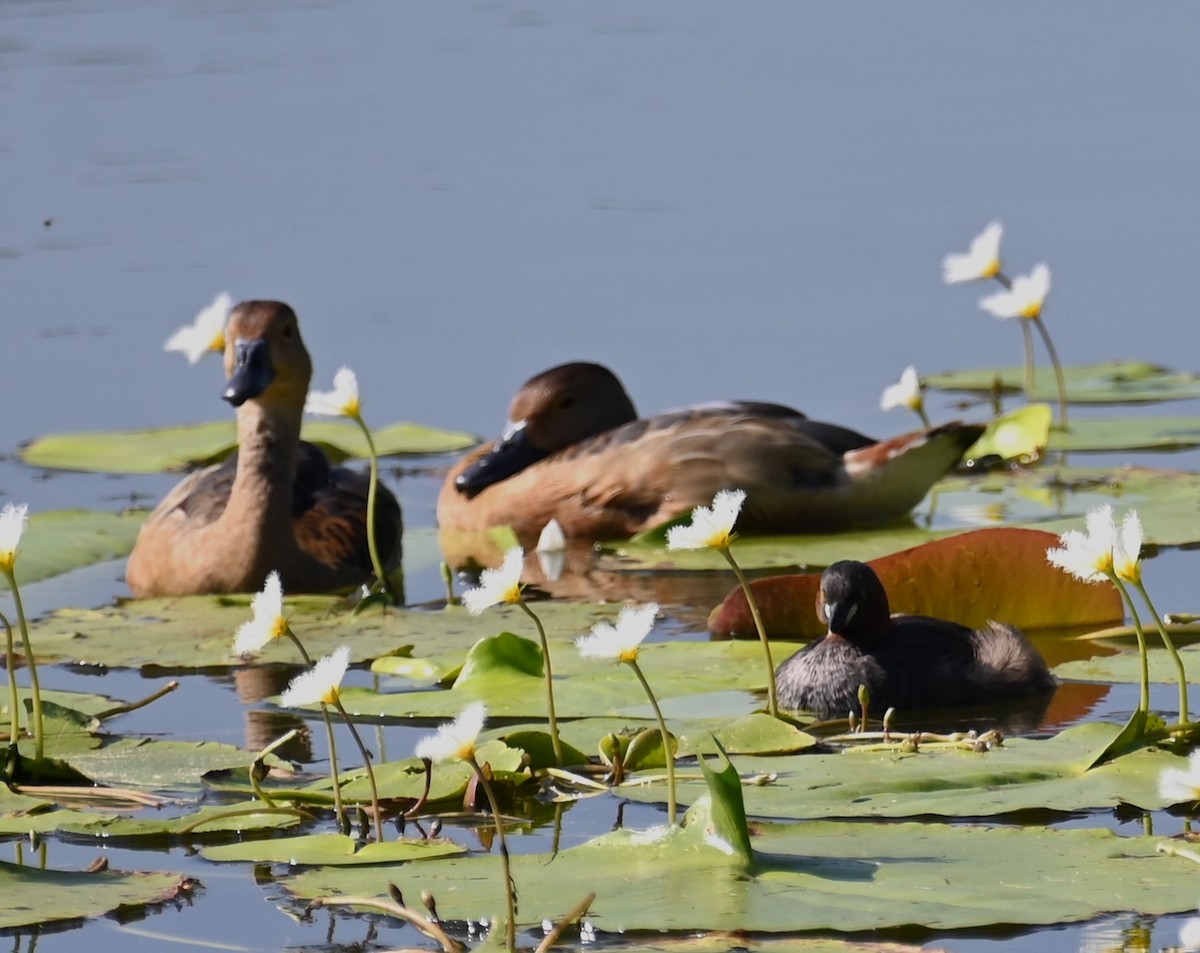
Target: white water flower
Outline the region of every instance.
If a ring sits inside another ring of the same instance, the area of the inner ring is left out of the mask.
[[[655,602],[638,608],[626,607],[621,610],[615,626],[606,622],[600,622],[593,626],[591,633],[576,640],[576,646],[582,658],[595,659],[609,659],[624,662],[631,662],[637,659],[640,645],[650,633],[659,607]]]
[[[980,306],[998,318],[1007,319],[1011,318],[1034,319],[1039,317],[1050,289],[1051,282],[1049,268],[1043,262],[1034,267],[1029,275],[1015,278],[1010,289],[1000,291],[986,297],[980,301]]]
[[[440,726],[436,734],[425,737],[418,742],[415,751],[416,756],[435,762],[449,760],[466,760],[473,757],[477,740],[486,720],[486,706],[481,702],[473,702],[467,706],[457,718]]]
[[[212,302],[198,313],[192,323],[181,327],[164,343],[163,350],[170,352],[182,352],[191,364],[197,363],[204,354],[210,351],[221,352],[225,349],[225,329],[229,314],[233,306],[233,299],[228,293],[222,292],[216,296]]]
[[[717,492],[712,507],[698,506],[693,510],[691,525],[670,527],[667,533],[667,550],[688,550],[709,548],[727,549],[734,537],[733,529],[746,497],[745,490],[725,490]]]
[[[485,609],[498,604],[515,604],[520,601],[521,586],[520,579],[524,563],[524,553],[521,547],[514,547],[506,553],[502,566],[495,569],[486,569],[481,573],[479,586],[466,591],[463,595],[463,602],[471,613],[475,615],[481,614]]]
[[[1173,804],[1200,801],[1200,749],[1190,754],[1187,769],[1167,768],[1162,771],[1159,778],[1159,796],[1168,800]]]
[[[342,367],[335,373],[333,390],[326,392],[310,392],[305,403],[305,412],[311,414],[337,417],[342,416],[357,420],[361,418],[362,405],[356,375],[350,368]]]
[[[342,646],[329,655],[319,660],[312,669],[294,678],[280,698],[280,704],[284,707],[296,707],[318,703],[333,704],[338,700],[341,682],[347,670],[350,656],[350,647]]]
[[[880,406],[885,411],[898,407],[906,407],[917,412],[924,404],[919,377],[915,366],[909,365],[902,373],[898,382],[885,388],[882,394]]]
[[[1120,580],[1136,585],[1141,582],[1141,573],[1140,556],[1144,535],[1143,527],[1135,510],[1130,510],[1123,519],[1120,527],[1114,538],[1113,553],[1113,570]]]
[[[14,566],[19,543],[27,522],[28,504],[16,505],[8,501],[0,512],[0,569],[11,572]]]
[[[278,572],[272,571],[267,577],[263,590],[254,596],[251,603],[252,619],[242,624],[235,634],[234,653],[238,656],[257,653],[272,641],[285,635],[289,625],[283,614],[283,598],[281,580]]]
[[[948,253],[943,260],[943,276],[946,283],[957,283],[975,280],[991,279],[999,273],[1001,268],[999,248],[1003,230],[1001,223],[991,222],[979,235],[974,238],[967,253]]]
[[[1088,511],[1086,518],[1087,532],[1067,531],[1060,536],[1061,548],[1047,549],[1047,558],[1050,563],[1089,583],[1101,582],[1114,572],[1114,547],[1117,535],[1112,506],[1107,504]]]

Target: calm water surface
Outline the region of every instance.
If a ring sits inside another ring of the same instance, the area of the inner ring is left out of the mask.
[[[994,217],[1006,223],[1005,259],[1016,274],[1045,259],[1055,275],[1047,319],[1068,362],[1138,357],[1195,369],[1200,239],[1200,62],[1195,55],[1200,8],[1178,2],[1137,9],[1107,3],[863,5],[576,2],[187,2],[183,0],[14,0],[0,5],[0,260],[4,369],[0,453],[44,432],[170,424],[224,417],[217,361],[190,368],[159,350],[166,335],[219,292],[289,300],[300,314],[321,387],[342,363],[357,369],[372,423],[406,419],[487,434],[499,429],[510,392],[536,370],[578,357],[613,365],[644,411],[723,396],[774,399],[881,436],[911,425],[878,409],[878,393],[909,362],[926,371],[1019,360],[1019,333],[976,309],[979,288],[943,287],[938,263]],[[207,884],[194,907],[123,927],[107,921],[38,939],[36,949],[66,953],[102,943],[157,950],[164,934],[220,948],[270,949],[415,942],[406,932],[354,920],[299,922],[275,911],[275,892],[242,867],[214,867],[183,856],[111,851],[114,866],[188,869]],[[0,498],[28,501],[34,511],[70,506],[109,508],[159,498],[174,479],[42,474],[0,459]],[[183,737],[202,711],[207,737],[244,742],[249,718],[228,680],[194,678],[172,699],[121,724],[130,732],[169,725]],[[932,944],[956,950],[1110,949],[1147,927],[1155,947],[1173,942],[1177,919],[1118,918],[1009,938],[937,937]],[[125,591],[118,564],[30,587],[34,607],[100,604]],[[1152,562],[1152,584],[1162,606],[1196,609],[1194,554],[1168,554]],[[410,527],[432,527],[437,472],[388,478],[401,495]],[[50,684],[134,696],[154,686],[133,675],[96,680],[55,669]],[[439,588],[428,552],[410,572],[410,600],[436,598]],[[84,866],[96,852],[52,842],[51,863]],[[616,804],[600,802],[581,829],[607,830]],[[1120,712],[1132,701],[1113,692],[1095,713]],[[656,811],[635,807],[626,823],[651,823]],[[406,748],[412,737],[389,728],[391,750]],[[1164,461],[1194,469],[1196,453]],[[934,397],[935,416],[954,412]]]

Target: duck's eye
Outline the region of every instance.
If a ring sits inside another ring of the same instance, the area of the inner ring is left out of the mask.
[[[292,326],[289,324],[283,326],[282,333],[283,338],[289,338],[292,336],[293,330]]]
[[[571,408],[574,404],[574,398],[569,396],[561,399],[556,407],[560,410],[565,410]]]

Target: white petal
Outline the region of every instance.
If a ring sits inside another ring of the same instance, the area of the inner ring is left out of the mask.
[[[973,239],[968,252],[964,254],[955,253],[946,255],[943,260],[943,275],[945,283],[956,283],[992,277],[999,266],[999,247],[1003,231],[1001,224],[993,221],[977,236]]]
[[[305,403],[305,412],[316,415],[357,417],[361,412],[361,402],[356,374],[349,368],[343,367],[335,373],[333,390],[326,392],[310,392]]]
[[[280,698],[280,705],[284,707],[296,707],[324,702],[331,703],[338,689],[348,667],[350,652],[349,646],[342,646],[329,655],[319,660],[311,670],[294,678]]]
[[[27,522],[28,504],[16,505],[8,501],[0,512],[0,563],[11,568],[15,560],[17,550]]]
[[[440,726],[435,734],[424,738],[416,745],[415,756],[435,762],[452,759],[464,760],[473,754],[476,741],[486,721],[486,706],[481,702],[474,702],[467,706],[456,719]]]
[[[251,603],[252,619],[240,626],[235,635],[234,653],[238,656],[257,653],[279,634],[278,627],[283,615],[282,587],[279,574],[273,571],[267,577],[263,590],[254,596]]]
[[[486,569],[481,573],[479,586],[466,591],[463,595],[463,602],[471,613],[478,615],[487,608],[502,602],[516,602],[512,595],[519,592],[520,579],[524,563],[524,554],[521,547],[514,547],[507,552],[502,565],[497,569]]]
[[[192,323],[177,330],[164,344],[164,350],[182,352],[190,363],[195,364],[207,351],[220,351],[224,349],[224,330],[233,302],[230,295],[224,292],[217,295],[213,302],[198,313]]]

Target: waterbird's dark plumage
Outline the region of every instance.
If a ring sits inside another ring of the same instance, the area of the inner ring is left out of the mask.
[[[817,615],[828,623],[828,634],[787,659],[777,670],[778,699],[782,708],[807,710],[820,718],[843,717],[859,708],[858,688],[861,683],[869,688],[871,710],[880,714],[889,707],[905,710],[959,707],[1050,694],[1056,685],[1039,653],[1016,628],[992,621],[976,631],[953,622],[913,615],[891,615],[886,593],[877,575],[866,563],[841,560],[824,571],[817,600]]]
[[[312,372],[311,359],[303,343],[294,311],[279,301],[247,301],[232,310],[226,331],[225,365],[227,380],[221,396],[237,408],[239,451],[221,463],[190,474],[169,493],[144,523],[126,568],[126,580],[135,597],[258,591],[271,570],[279,571],[286,592],[323,592],[349,588],[370,578],[372,570],[367,543],[366,512],[369,477],[344,467],[333,466],[318,447],[300,440],[301,419]],[[401,513],[395,497],[381,485],[377,491],[376,535],[382,560],[390,567],[400,559]]]

